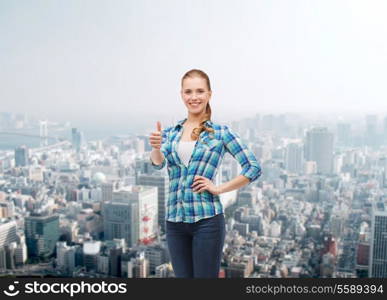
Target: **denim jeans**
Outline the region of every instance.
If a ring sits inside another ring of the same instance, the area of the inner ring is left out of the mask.
[[[166,237],[172,265],[176,278],[218,278],[225,235],[225,224],[224,213],[212,217],[200,220],[194,223],[174,222],[166,221]]]

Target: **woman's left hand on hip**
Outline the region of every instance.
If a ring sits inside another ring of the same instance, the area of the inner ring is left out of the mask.
[[[193,185],[192,183],[191,187],[193,190],[193,192],[198,192],[198,193],[202,192],[206,190],[211,193],[215,195],[216,195],[220,194],[219,189],[211,180],[205,177],[197,175],[195,175]]]

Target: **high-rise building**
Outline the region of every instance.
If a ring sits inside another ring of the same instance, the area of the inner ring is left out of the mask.
[[[338,123],[337,126],[337,141],[338,145],[343,146],[350,146],[351,144],[351,125],[348,123]]]
[[[143,140],[144,139],[139,138],[135,138],[137,139],[134,139],[133,144],[134,149],[136,153],[144,153],[145,149],[145,144],[148,143]]]
[[[85,241],[83,245],[83,259],[84,267],[85,265],[87,271],[93,270],[96,271],[98,267],[98,258],[100,253],[101,247],[101,241]]]
[[[129,188],[122,188],[114,192],[112,201],[103,203],[102,208],[102,215],[104,219],[104,230],[105,240],[124,239],[128,246],[131,247],[137,244],[147,244],[152,241],[157,237],[158,222],[157,195],[157,188],[149,186],[133,186]]]
[[[246,206],[253,207],[256,205],[257,199],[256,193],[254,193],[255,191],[251,189],[247,189],[250,187],[245,187],[245,188],[239,191],[237,200],[238,204],[238,206]]]
[[[127,270],[128,278],[147,278],[149,275],[149,262],[147,258],[146,260],[145,253],[143,252],[139,252],[136,257],[131,258],[129,262],[127,262]]]
[[[130,200],[130,192],[117,191],[112,194],[112,200],[108,201],[104,201],[102,204],[102,211],[104,231],[104,240],[112,240],[116,238],[121,238],[125,239],[125,242],[130,246],[136,242],[137,238],[135,234],[134,228],[137,227],[138,219],[136,214],[136,210],[133,203]]]
[[[29,157],[28,148],[24,145],[15,149],[15,165],[16,167],[23,166],[27,166],[29,163]]]
[[[7,268],[11,269],[18,265],[24,264],[27,258],[27,252],[26,248],[24,235],[17,235],[17,226],[15,221],[11,221],[6,219],[0,219],[0,268]]]
[[[303,166],[304,162],[303,157],[303,146],[295,143],[291,143],[287,145],[285,155],[285,165],[287,172],[299,174],[303,172]]]
[[[261,126],[262,124],[262,130],[265,131],[273,131],[275,127],[275,116],[270,114],[268,115],[264,115],[262,119]]]
[[[72,145],[74,146],[76,144],[77,134],[78,131],[77,128],[72,128],[71,132],[72,134]]]
[[[75,149],[78,153],[83,145],[84,141],[83,132],[80,131],[76,128],[72,128],[72,144],[74,149]]]
[[[7,267],[7,258],[6,251],[5,247],[0,247],[0,270],[8,268]]]
[[[312,129],[308,131],[306,135],[305,148],[305,159],[308,161],[315,161],[317,166],[317,172],[323,174],[331,174],[333,165],[333,134],[328,131],[327,128],[322,128],[318,127]]]
[[[233,257],[232,257],[225,268],[226,277],[229,278],[245,278],[249,277],[251,273],[252,273],[254,268],[254,264],[253,257],[251,256],[241,256],[235,257],[237,256]]]
[[[17,242],[18,241],[17,232],[16,222],[14,221],[9,221],[6,219],[2,219],[2,221],[0,221],[0,248],[1,248],[13,242]]]
[[[378,119],[377,115],[367,115],[366,118],[366,124],[365,137],[365,141],[366,145],[373,147],[378,145]]]
[[[370,255],[369,266],[369,277],[374,278],[387,278],[387,207],[385,203],[381,202],[373,203],[371,225]]]
[[[20,239],[16,249],[15,250],[15,261],[16,265],[20,265],[24,264],[27,260],[28,257],[27,248],[25,241],[25,237],[26,236],[23,235],[19,236],[19,240]]]
[[[110,202],[112,200],[113,194],[113,183],[111,182],[105,182],[107,183],[102,183],[101,186],[102,198],[102,202]]]
[[[104,254],[99,255],[97,261],[97,272],[101,274],[108,275],[109,273],[109,257],[107,254],[103,253]]]
[[[114,246],[109,249],[109,270],[110,270],[109,274],[112,276],[119,277],[121,274],[121,263],[123,251],[123,247],[118,246]]]
[[[139,158],[135,160],[135,170],[136,174],[146,174],[150,175],[156,172],[158,173],[162,173],[162,174],[166,172],[165,169],[161,170],[155,170],[153,166],[152,168],[152,164],[150,160],[151,159],[141,159]]]
[[[8,218],[13,217],[14,213],[14,204],[13,202],[3,201],[0,200],[0,219],[3,218]]]
[[[168,262],[168,253],[167,249],[159,245],[153,245],[155,246],[150,246],[145,249],[145,257],[148,258],[150,271],[152,274],[156,272],[157,265],[158,266]]]
[[[28,252],[29,257],[33,256],[38,257],[48,257],[53,254],[55,249],[56,243],[59,239],[60,235],[59,224],[59,215],[43,215],[33,214],[25,218],[25,229],[26,241]]]
[[[385,159],[382,159],[383,165],[383,187],[386,188],[387,188],[387,158],[383,158]]]
[[[73,246],[68,246],[66,242],[57,242],[56,246],[57,248],[56,255],[57,259],[57,263],[58,269],[62,271],[64,274],[69,275],[71,276],[76,266],[76,262],[75,258],[76,254],[76,248],[80,247],[79,245]]]
[[[383,133],[384,139],[383,137],[384,143],[384,145],[387,145],[387,116],[384,117],[383,126]]]
[[[158,223],[164,233],[165,231],[165,216],[166,204],[168,197],[168,190],[169,186],[167,177],[160,174],[149,175],[145,174],[137,175],[137,180],[136,185],[152,186],[157,187],[158,191]]]

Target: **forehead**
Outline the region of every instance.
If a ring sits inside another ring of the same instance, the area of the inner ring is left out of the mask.
[[[200,88],[207,89],[207,84],[205,79],[201,77],[195,76],[193,77],[188,77],[183,80],[183,84],[182,88],[185,89],[198,89]]]

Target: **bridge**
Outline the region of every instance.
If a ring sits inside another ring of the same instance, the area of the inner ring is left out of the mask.
[[[0,131],[0,136],[1,134],[8,135],[12,135],[21,136],[37,138],[46,139],[52,139],[62,141],[68,140],[67,139],[63,137],[51,136],[43,136],[34,134],[20,133],[16,132],[12,132]]]

